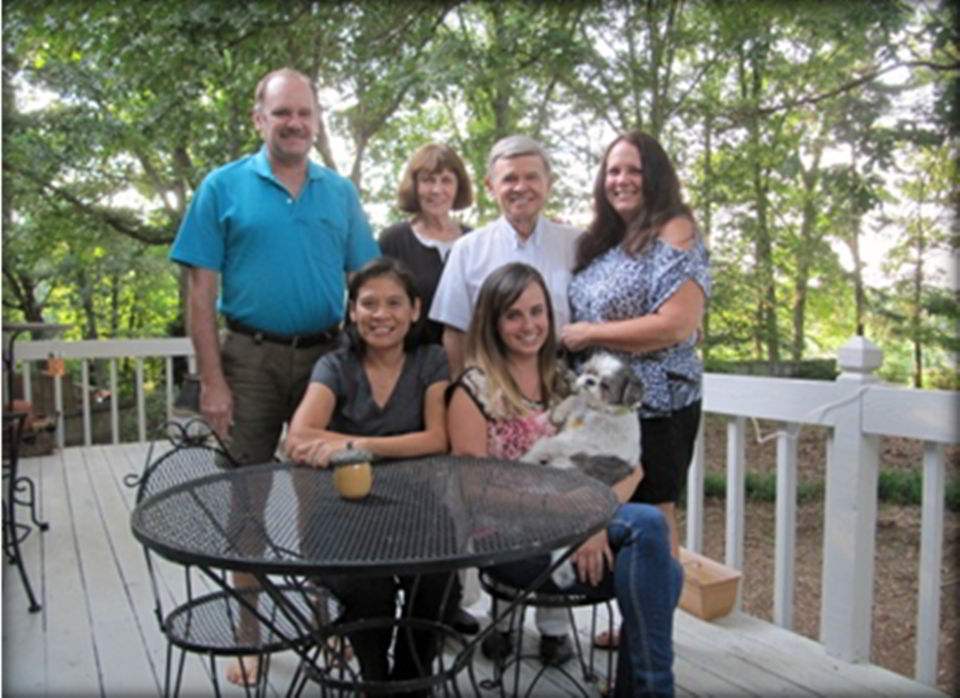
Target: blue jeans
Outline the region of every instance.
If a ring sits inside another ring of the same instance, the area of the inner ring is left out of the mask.
[[[663,513],[653,505],[628,503],[620,506],[607,529],[609,543],[615,554],[613,573],[608,572],[596,587],[579,580],[561,591],[549,579],[540,589],[548,592],[567,591],[600,599],[615,596],[623,619],[620,634],[615,696],[673,696],[674,690],[672,635],[673,617],[683,586],[683,568],[671,555],[669,528]],[[515,587],[526,587],[551,562],[548,554],[529,559],[495,566],[488,570],[493,578]]]

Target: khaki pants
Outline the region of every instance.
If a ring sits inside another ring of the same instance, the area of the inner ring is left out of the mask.
[[[233,424],[229,432],[228,447],[231,454],[241,464],[265,463],[273,459],[285,423],[289,421],[305,393],[314,364],[325,353],[339,346],[338,340],[305,348],[296,348],[268,342],[258,342],[251,336],[228,331],[222,345],[221,354],[224,376],[233,394]]]

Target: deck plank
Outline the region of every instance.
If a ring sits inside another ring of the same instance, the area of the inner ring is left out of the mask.
[[[104,464],[104,474],[110,476],[110,483],[104,482],[104,489],[112,492],[112,512],[115,519],[124,521],[126,525],[117,529],[116,544],[120,558],[126,562],[120,566],[120,574],[130,594],[130,611],[135,616],[139,636],[151,668],[151,675],[158,693],[162,690],[166,665],[167,643],[158,626],[154,610],[155,597],[142,547],[129,532],[129,517],[135,504],[136,488],[127,486],[125,480],[129,474],[140,474],[149,451],[148,444],[125,444],[113,448],[111,455]],[[156,580],[160,590],[164,611],[168,612],[174,607],[176,599],[182,599],[183,575],[181,567],[154,556],[153,560]],[[212,692],[207,658],[190,654],[184,665],[181,687],[182,695],[196,695]],[[157,458],[161,452],[155,449],[150,455]],[[205,582],[194,588],[205,589]]]
[[[36,614],[27,613],[26,598],[14,568],[4,565],[3,604],[3,688],[5,695],[154,695],[161,689],[166,644],[153,616],[153,596],[141,547],[128,531],[135,491],[122,483],[128,473],[140,473],[147,453],[147,443],[67,449],[47,457],[23,459],[23,472],[34,475],[41,489],[41,513],[52,525],[48,532],[29,536],[23,554],[44,610]],[[708,623],[678,611],[675,623],[675,668],[678,696],[775,695],[829,696],[838,695],[943,696],[939,692],[884,669],[867,664],[853,665],[828,656],[819,643],[740,613]],[[193,655],[187,658],[182,695],[212,695],[205,661]],[[274,657],[269,695],[282,695],[297,665],[292,651]],[[533,698],[580,695],[551,669],[540,679]],[[157,572],[167,601],[182,579],[180,567],[160,559]],[[576,611],[578,631],[584,644],[590,642],[588,610]],[[224,697],[231,698],[244,692],[222,680],[224,661],[216,667]],[[474,665],[479,680],[490,676],[493,667],[477,653]],[[526,660],[522,669],[521,688],[539,668],[537,660]],[[531,617],[524,629],[528,651],[535,652],[536,634]],[[483,598],[469,609],[485,621],[487,601]],[[604,670],[605,656],[598,653],[598,669]],[[459,679],[468,696],[466,671]],[[599,695],[594,685],[587,694]]]
[[[732,650],[746,656],[761,656],[763,661],[783,671],[796,671],[796,681],[822,688],[823,695],[930,696],[944,696],[942,692],[875,665],[862,663],[852,664],[827,655],[823,646],[810,639],[744,614],[732,614],[713,623],[702,623],[699,632],[702,642],[727,642]],[[803,657],[802,671],[797,671],[797,657]]]
[[[123,520],[117,513],[123,511],[122,502],[119,511],[111,494],[116,493],[103,476],[107,471],[103,464],[103,451],[97,447],[83,450],[81,459],[65,464],[68,484],[72,496],[77,498],[78,506],[74,507],[76,537],[81,551],[81,579],[86,589],[88,612],[95,644],[102,693],[106,695],[128,695],[142,689],[144,684],[154,673],[143,643],[139,620],[131,608],[129,586],[120,573],[130,556],[120,559],[123,546],[130,538],[118,524]]]
[[[99,654],[89,609],[89,595],[98,590],[90,588],[84,575],[86,552],[81,548],[83,513],[93,509],[93,500],[88,488],[75,486],[74,482],[83,479],[77,476],[82,466],[83,453],[71,448],[60,453],[57,459],[55,486],[44,491],[45,503],[44,510],[51,527],[44,535],[44,613],[46,621],[45,675],[46,689],[50,695],[65,695],[72,691],[100,692]]]

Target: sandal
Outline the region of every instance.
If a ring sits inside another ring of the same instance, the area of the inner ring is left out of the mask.
[[[617,649],[619,642],[619,630],[614,630],[611,634],[610,631],[603,631],[594,636],[593,641],[593,646],[599,649],[608,650]]]

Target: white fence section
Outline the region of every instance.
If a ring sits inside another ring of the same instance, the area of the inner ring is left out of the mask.
[[[118,360],[132,358],[135,362],[135,385],[138,437],[139,442],[147,440],[146,406],[143,367],[144,360],[149,357],[165,357],[165,392],[168,418],[171,412],[176,389],[173,382],[173,358],[188,357],[190,370],[194,368],[193,347],[189,338],[157,338],[153,339],[67,341],[63,340],[17,341],[14,347],[14,358],[21,367],[25,397],[28,401],[32,398],[31,371],[26,369],[29,364],[59,358],[81,361],[81,398],[84,438],[84,445],[92,445],[90,390],[90,361],[103,358],[109,362],[109,382],[107,389],[114,398],[120,395],[117,367]],[[61,448],[64,444],[63,407],[63,376],[54,376],[54,406],[61,418],[57,428],[56,441]],[[119,410],[119,399],[111,399],[111,443],[120,443]]]
[[[918,681],[936,686],[945,483],[945,445],[958,443],[960,393],[885,386],[872,374],[882,364],[882,352],[865,338],[856,337],[837,352],[841,374],[835,382],[711,374],[705,377],[704,411],[728,416],[727,443],[726,564],[741,570],[744,558],[745,456],[748,418],[774,420],[780,424],[776,437],[777,494],[776,499],[774,622],[791,629],[793,612],[796,497],[796,436],[804,424],[829,427],[827,456],[820,640],[829,654],[853,662],[869,660],[878,469],[878,444],[881,434],[924,440],[922,524],[915,675]],[[142,362],[148,357],[166,357],[166,403],[169,416],[174,398],[172,359],[181,355],[193,360],[189,338],[88,341],[18,341],[14,351],[18,362],[44,361],[52,357],[81,361],[83,385],[89,382],[89,360],[106,358],[110,363],[110,393],[118,396],[117,361],[126,357],[135,359],[139,440],[147,439]],[[688,481],[686,547],[694,552],[702,550],[704,453],[702,427]],[[85,444],[91,444],[89,390],[84,389],[82,403]],[[112,441],[119,441],[117,408],[113,400]],[[54,384],[57,409],[62,413],[62,388],[59,376]],[[29,372],[25,372],[25,395],[30,396]],[[60,424],[57,443],[63,444],[63,428]]]

